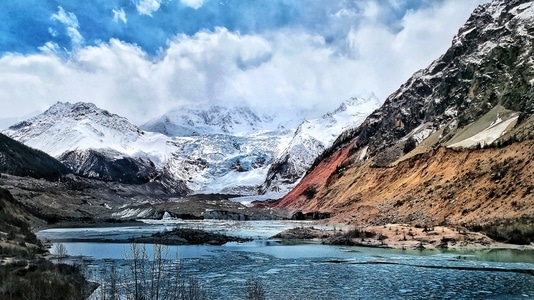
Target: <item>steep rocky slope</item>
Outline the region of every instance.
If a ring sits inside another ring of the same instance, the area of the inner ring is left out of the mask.
[[[454,150],[441,147],[405,160],[392,167],[373,167],[371,161],[364,162],[360,166],[343,168],[342,159],[346,153],[340,152],[331,160],[340,164],[324,162],[305,178],[306,184],[301,184],[279,203],[279,206],[308,211],[320,210],[337,214],[337,220],[349,223],[368,223],[377,224],[398,222],[425,225],[439,224],[484,223],[501,219],[530,218],[534,215],[534,179],[531,162],[534,158],[534,141],[527,141],[500,148],[469,150]]]
[[[125,156],[118,152],[111,150],[82,149],[65,152],[57,158],[71,169],[75,173],[82,176],[90,178],[95,178],[106,181],[115,181],[133,184],[141,184],[149,182],[162,175],[155,166],[153,162],[147,159],[139,158],[133,158]]]
[[[342,132],[348,129],[360,125],[371,112],[380,106],[380,100],[373,94],[357,97],[346,100],[335,110],[315,119],[306,120],[299,125],[294,135],[289,143],[282,153],[281,152],[269,168],[265,181],[260,188],[260,193],[264,194],[272,191],[285,194],[296,185],[313,163],[317,156],[333,143],[337,136]]]
[[[496,0],[476,9],[454,39],[451,48],[427,68],[416,73],[394,93],[387,98],[383,106],[368,117],[360,126],[345,132],[324,152],[298,186],[275,205],[296,210],[314,210],[332,212],[341,221],[359,223],[407,222],[416,223],[483,223],[520,218],[529,220],[534,217],[532,187],[532,142],[526,140],[533,137],[534,87],[534,2]]]
[[[29,257],[33,254],[44,252],[36,236],[31,230],[31,222],[37,222],[37,218],[28,213],[22,205],[16,201],[8,190],[0,188],[0,254],[5,255],[19,255]]]
[[[58,161],[42,151],[36,150],[22,144],[0,133],[0,173],[7,173],[19,176],[29,176],[37,178],[42,178],[50,180],[56,180],[62,176],[71,173],[69,169]]]

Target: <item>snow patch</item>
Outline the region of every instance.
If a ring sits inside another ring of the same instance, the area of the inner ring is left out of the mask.
[[[448,146],[448,148],[463,148],[474,147],[480,144],[482,146],[491,144],[495,141],[500,137],[506,133],[506,129],[512,124],[517,121],[519,116],[517,115],[513,117],[504,121],[498,117],[496,121],[492,122],[490,126],[482,131],[471,137],[456,143]]]
[[[450,117],[456,117],[458,112],[456,108],[452,107],[449,107],[444,113],[445,116]]]
[[[153,214],[153,210],[148,208],[147,209],[133,208],[129,208],[123,210],[119,212],[112,213],[113,218],[114,217],[118,217],[122,219],[143,218],[151,217]]]
[[[516,15],[515,19],[516,18],[527,21],[531,21],[534,17],[534,2],[528,2],[530,3],[525,3],[520,5],[513,9],[511,11],[512,14]]]
[[[401,141],[405,141],[411,138],[415,140],[417,144],[419,144],[429,136],[436,131],[431,127],[432,123],[423,123],[415,128],[409,133],[401,139],[399,140]]]
[[[358,157],[359,161],[363,161],[367,155],[368,150],[368,146],[366,145],[365,147],[360,150],[359,159]]]
[[[265,201],[270,200],[279,199],[285,196],[287,194],[284,192],[269,192],[267,193],[262,195],[244,196],[231,198],[229,199],[230,201],[240,203],[246,206],[250,207],[252,206],[252,202],[257,201]]]

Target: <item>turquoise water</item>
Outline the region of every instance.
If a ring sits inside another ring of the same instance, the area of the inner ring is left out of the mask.
[[[279,222],[225,222],[221,221],[203,222],[183,222],[179,226],[196,227],[245,236],[255,237],[253,241],[245,243],[230,243],[222,246],[194,245],[169,247],[169,258],[179,257],[183,266],[183,272],[198,279],[215,299],[244,299],[245,281],[251,277],[258,277],[263,284],[269,299],[523,299],[534,298],[534,252],[517,250],[451,251],[429,250],[425,251],[329,246],[316,243],[287,243],[265,239],[284,229],[307,224]],[[83,255],[93,260],[93,268],[98,268],[104,263],[115,261],[122,265],[130,247],[130,243],[104,242],[82,242],[83,239],[107,238],[117,240],[127,237],[173,228],[176,224],[160,222],[143,226],[102,228],[56,229],[39,232],[38,236],[54,241],[76,237],[80,242],[63,242],[69,255]]]

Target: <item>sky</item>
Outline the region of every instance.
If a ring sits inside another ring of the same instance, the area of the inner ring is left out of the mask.
[[[373,93],[382,101],[418,70],[426,67],[448,49],[454,36],[475,8],[489,0],[189,0],[99,0],[83,1],[61,0],[5,0],[0,11],[0,119],[23,116],[45,110],[58,101],[71,102],[86,101],[125,117],[139,125],[176,107],[200,107],[210,105],[247,105],[262,113],[288,115],[303,114],[316,117],[334,109],[347,98]]]

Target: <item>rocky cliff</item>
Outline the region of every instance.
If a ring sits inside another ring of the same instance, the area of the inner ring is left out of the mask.
[[[313,163],[317,156],[323,152],[325,148],[330,147],[338,135],[347,129],[360,125],[371,112],[380,106],[380,100],[373,94],[357,97],[346,100],[335,110],[325,114],[319,118],[306,120],[299,125],[291,140],[283,152],[278,155],[273,163],[269,168],[265,181],[260,188],[260,193],[264,194],[271,191],[278,192],[285,194],[296,185]]]
[[[384,105],[373,113],[359,126],[344,132],[315,162],[299,185],[275,205],[296,210],[313,210],[331,212],[344,222],[364,223],[404,222],[419,223],[484,223],[521,218],[532,219],[534,215],[533,179],[531,170],[532,150],[534,99],[534,2],[495,0],[476,9],[455,37],[449,50],[427,68],[416,73],[385,101]]]

